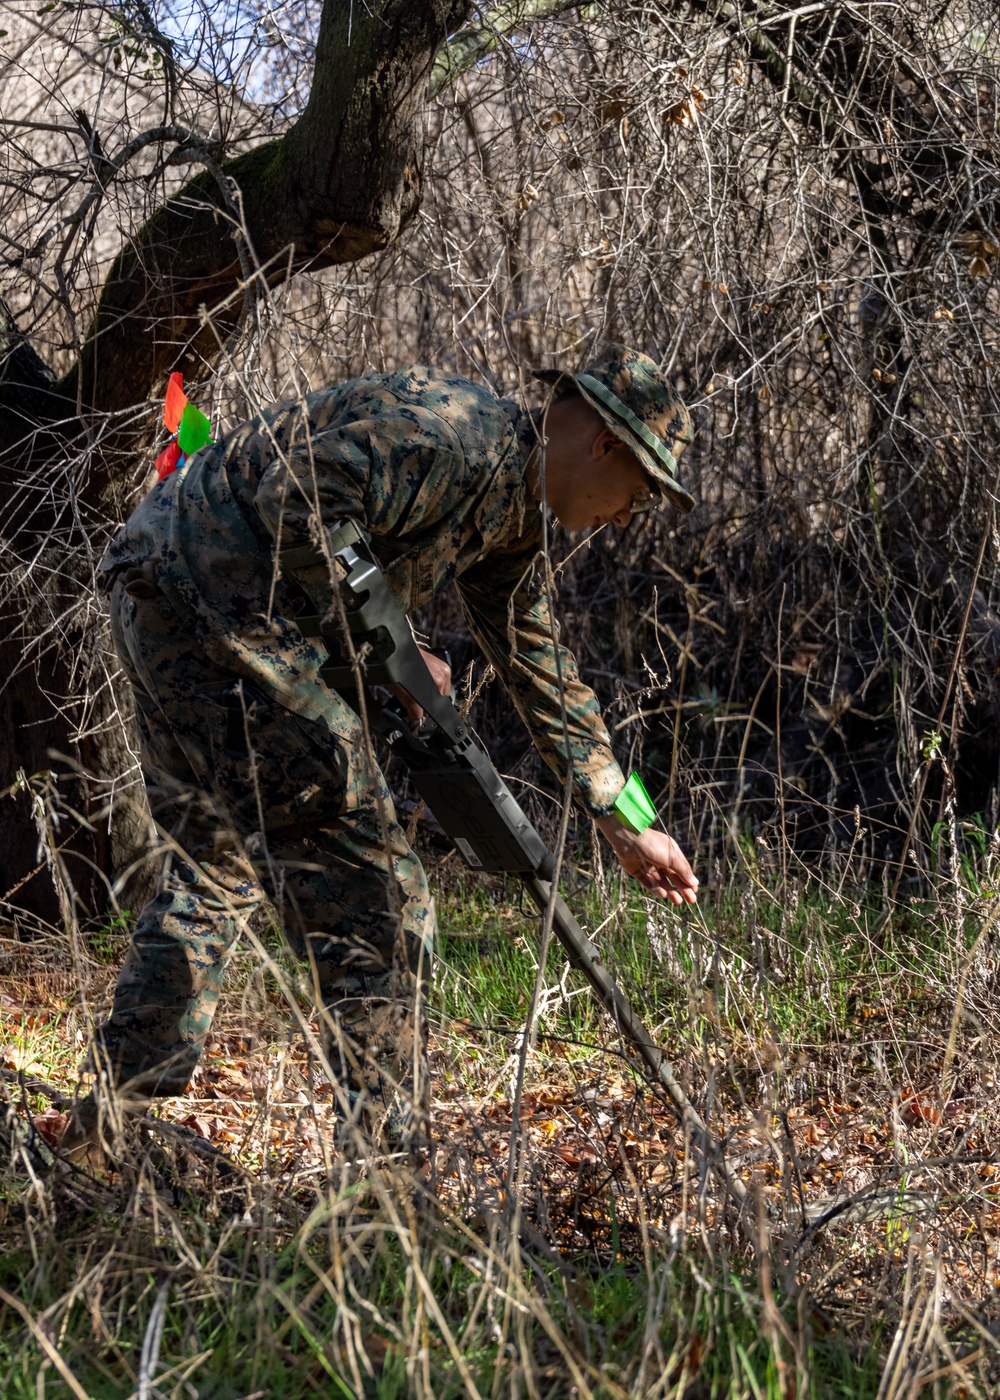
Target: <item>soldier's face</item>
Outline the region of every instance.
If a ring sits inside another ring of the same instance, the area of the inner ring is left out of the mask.
[[[545,498],[555,515],[566,528],[573,531],[599,527],[612,523],[622,527],[627,526],[632,518],[632,503],[637,496],[641,498],[649,490],[649,480],[636,455],[589,409],[581,431],[572,431],[578,424],[567,424],[566,435],[560,434],[558,422],[550,426],[545,476]]]

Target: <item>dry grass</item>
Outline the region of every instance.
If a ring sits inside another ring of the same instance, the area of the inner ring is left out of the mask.
[[[329,1163],[332,1092],[272,979],[248,951],[235,966],[207,1062],[186,1098],[128,1136],[107,1180],[55,1167],[31,1123],[71,1088],[84,1037],[110,987],[124,932],[49,929],[29,943],[5,931],[1,1041],[8,1098],[0,1287],[0,1395],[223,1399],[311,1395],[744,1397],[978,1395],[997,1394],[996,990],[997,646],[995,258],[968,245],[996,223],[996,14],[971,3],[914,6],[907,32],[883,26],[883,7],[805,8],[781,42],[800,76],[822,64],[837,130],[811,126],[747,48],[759,27],[690,9],[622,3],[607,17],[569,15],[476,69],[432,108],[424,211],[399,246],[361,268],[323,274],[266,295],[203,400],[221,432],[268,401],[344,376],[423,358],[526,396],[530,363],[582,363],[611,336],[648,348],[677,378],[698,414],[699,435],[684,464],[701,506],[689,525],[653,519],[620,540],[591,539],[559,577],[565,632],[610,711],[619,752],[649,776],[662,809],[707,874],[703,920],[651,910],[593,870],[585,911],[622,979],[751,1187],[757,1216],[740,1221],[574,980],[550,965],[523,1097],[514,1103],[512,1066],[534,977],[532,924],[507,891],[441,875],[442,942],[434,1006],[435,1140],[422,1173],[395,1162]],[[93,164],[70,115],[88,101],[110,152],[145,125],[163,93],[94,41],[91,7],[21,5],[29,30],[13,58],[2,198],[13,254],[58,225],[93,185]],[[149,465],[130,462],[103,514],[80,524],[67,505],[90,457],[46,465],[42,488],[61,524],[45,548],[15,540],[0,589],[4,617],[39,619],[23,665],[61,647],[73,685],[74,743],[120,731],[113,666],[92,591],[79,582]],[[53,367],[66,368],[113,250],[172,187],[141,165],[114,187],[90,233],[9,267],[9,297]],[[258,111],[236,100],[225,37],[179,71],[183,114],[230,149],[281,130],[311,61],[308,23],[268,73],[286,101]],[[517,723],[487,694],[480,724],[504,770],[534,783]],[[876,210],[845,166],[843,141],[859,144],[887,213]],[[427,621],[436,641],[468,645],[448,601]],[[911,128],[881,122],[884,93],[907,106]],[[108,759],[93,780],[117,796],[123,779]],[[934,166],[920,130],[921,109],[935,112]],[[856,38],[873,61],[841,72]],[[197,1150],[198,1141],[223,1148],[236,1172]]]
[[[109,993],[111,963],[94,961],[81,987],[59,947],[6,946],[3,1013],[7,1091],[22,1132],[3,1180],[7,1250],[0,1285],[21,1304],[4,1308],[2,1394],[110,1396],[487,1395],[724,1397],[991,1395],[997,1390],[1000,1266],[992,980],[996,938],[989,898],[970,899],[958,930],[947,901],[913,901],[886,920],[876,898],[807,879],[784,892],[746,871],[704,898],[705,918],[665,913],[612,885],[584,902],[612,960],[751,1189],[756,1217],[739,1222],[663,1103],[634,1070],[587,996],[553,956],[523,1097],[512,1103],[516,1051],[534,975],[532,923],[505,891],[447,874],[441,877],[443,940],[434,984],[434,1147],[419,1170],[384,1158],[350,1165],[331,1152],[333,1090],[253,952],[239,955],[207,1057],[186,1098],[163,1105],[160,1124],[132,1130],[115,1169],[101,1181],[56,1166],[26,1125],[48,1109],[35,1078],[68,1095],[88,1015]],[[146,1391],[140,1362],[160,1326],[165,1330]],[[115,960],[120,929],[95,939],[103,958]],[[81,1389],[61,1377],[42,1335]],[[271,948],[294,987],[295,966]],[[220,1148],[236,1169],[197,1148]]]

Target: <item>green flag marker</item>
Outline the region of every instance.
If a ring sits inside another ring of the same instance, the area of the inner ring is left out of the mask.
[[[640,833],[646,830],[657,817],[657,812],[638,773],[633,773],[620,793],[614,805],[614,810],[635,830]]]
[[[209,419],[189,401],[185,407],[178,427],[177,436],[178,445],[185,457],[190,456],[211,442],[211,429]]]

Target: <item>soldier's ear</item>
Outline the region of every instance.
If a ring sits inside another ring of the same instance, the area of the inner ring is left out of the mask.
[[[621,439],[608,427],[602,423],[601,431],[597,435],[593,441],[592,448],[592,455],[595,459],[603,457],[616,450],[619,446],[623,445]]]

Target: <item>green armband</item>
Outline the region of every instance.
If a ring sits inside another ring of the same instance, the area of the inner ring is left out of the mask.
[[[636,831],[642,833],[656,820],[657,812],[638,773],[633,773],[620,793],[614,805],[614,809],[624,821]]]

